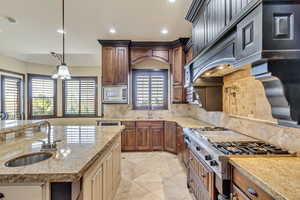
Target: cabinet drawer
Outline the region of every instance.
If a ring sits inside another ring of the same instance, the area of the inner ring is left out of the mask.
[[[136,127],[150,127],[152,122],[148,121],[137,121],[136,123]]]
[[[151,127],[162,128],[164,127],[164,122],[162,121],[152,121],[151,123]]]
[[[260,199],[266,200],[270,200],[274,199],[270,196],[264,191],[239,172],[238,170],[234,168],[233,171],[233,177],[232,179],[234,184],[251,199],[254,200],[262,200]]]
[[[231,199],[234,200],[250,200],[238,187],[233,184],[232,186],[232,190]]]
[[[133,121],[125,121],[121,123],[123,124],[122,125],[126,126],[126,128],[130,128],[135,127],[135,122]]]

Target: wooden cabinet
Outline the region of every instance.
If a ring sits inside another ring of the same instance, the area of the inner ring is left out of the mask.
[[[214,172],[208,167],[199,160],[195,154],[191,151],[190,150],[189,156],[190,154],[189,169],[189,173],[188,184],[190,187],[193,194],[196,199],[196,200],[200,200],[205,199],[210,200],[215,199],[214,178]]]
[[[126,127],[124,131],[123,129],[121,141],[122,147],[122,151],[135,151],[137,148],[137,140],[136,133],[135,122],[122,122],[122,126],[123,125]]]
[[[163,141],[164,133],[164,126],[163,122],[152,122],[151,124],[150,131],[151,149],[151,150],[155,151],[156,150],[162,151],[163,149],[163,145],[164,145]]]
[[[172,67],[173,81],[173,85],[181,85],[183,84],[184,70],[183,70],[185,62],[183,47],[181,46],[180,46],[173,49],[173,63]]]
[[[233,200],[272,200],[273,198],[259,187],[251,181],[245,176],[236,169],[237,168],[232,167],[232,178],[231,191],[231,195]]]
[[[182,86],[173,86],[173,103],[182,103],[186,102],[186,95],[185,88]]]
[[[212,86],[210,87],[201,87],[197,89],[197,92],[199,96],[199,99],[201,103],[203,108],[208,111],[222,111],[223,109],[222,89],[222,86]]]
[[[145,151],[149,151],[151,150],[150,143],[150,129],[146,127],[138,127],[136,128],[137,140],[137,150]]]
[[[113,157],[112,152],[109,152],[109,153],[104,160],[103,165],[103,174],[104,172],[103,179],[103,183],[104,181],[103,188],[103,199],[106,200],[112,200],[114,194],[113,191]]]
[[[120,182],[121,176],[121,145],[120,143],[122,138],[118,138],[116,142],[112,146],[112,147],[107,150],[104,157],[99,158],[84,174],[82,180],[82,194],[80,195],[82,200],[112,200],[118,188]]]
[[[118,47],[104,46],[102,49],[102,81],[103,85],[128,85],[129,66],[128,47]]]
[[[172,153],[176,153],[177,151],[177,130],[176,123],[172,122],[165,122],[164,140],[164,150]]]
[[[113,148],[112,152],[113,164],[113,194],[116,194],[118,188],[120,184],[121,178],[121,145],[119,141]]]
[[[35,200],[49,200],[50,198],[49,193],[46,191],[50,189],[45,185],[47,184],[31,184],[33,185],[28,184],[26,185],[9,185],[1,186],[0,184],[0,195],[1,193],[4,197],[3,200],[22,200],[26,199]]]

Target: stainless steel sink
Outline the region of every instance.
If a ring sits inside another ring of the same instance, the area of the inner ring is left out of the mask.
[[[29,154],[15,158],[11,160],[6,162],[5,165],[7,167],[14,167],[25,166],[37,163],[48,159],[52,157],[53,154],[52,153],[44,152],[38,152],[40,153],[35,153]]]

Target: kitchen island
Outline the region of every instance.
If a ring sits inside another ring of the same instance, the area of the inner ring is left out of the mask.
[[[30,154],[40,153],[42,142],[38,140],[47,140],[47,136],[46,132],[38,132],[33,134],[33,136],[18,137],[13,140],[0,143],[0,192],[8,199],[12,199],[16,200],[29,198],[35,200],[47,199],[56,200],[68,200],[80,198],[84,200],[90,199],[91,195],[102,195],[98,199],[112,199],[113,195],[117,188],[120,180],[120,154],[121,150],[120,143],[120,135],[124,127],[122,126],[107,127],[85,126],[58,126],[52,127],[51,134],[51,140],[61,140],[57,144],[57,151],[51,152],[52,156],[48,159],[31,165],[16,167],[6,167],[5,164],[10,160]],[[91,188],[95,188],[97,194],[93,194]],[[13,192],[14,191],[20,191],[20,193]],[[36,196],[31,196],[31,194],[36,194]],[[64,196],[60,195],[63,191]]]
[[[239,157],[237,158],[230,158],[230,162],[233,167],[233,183],[234,187],[236,187],[248,196],[257,197],[254,199],[267,199],[267,198],[279,200],[300,200],[300,157],[252,157],[244,158]],[[239,194],[233,192],[233,196],[238,197]],[[243,177],[243,179],[235,178],[236,176]],[[249,189],[253,189],[252,194],[247,194],[252,191]],[[263,197],[267,195],[269,197]],[[245,190],[243,189],[249,187]]]

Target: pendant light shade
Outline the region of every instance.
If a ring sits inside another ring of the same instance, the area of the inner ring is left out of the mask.
[[[71,76],[68,67],[65,63],[65,26],[64,28],[65,22],[65,13],[64,15],[65,8],[64,10],[65,4],[65,0],[62,0],[62,31],[63,47],[62,60],[61,64],[57,66],[57,73],[56,73],[51,77],[54,79],[71,79]]]
[[[71,79],[71,76],[67,65],[66,64],[62,64],[58,66],[57,67],[57,73],[52,76],[53,79],[60,79],[64,80],[65,79]]]

